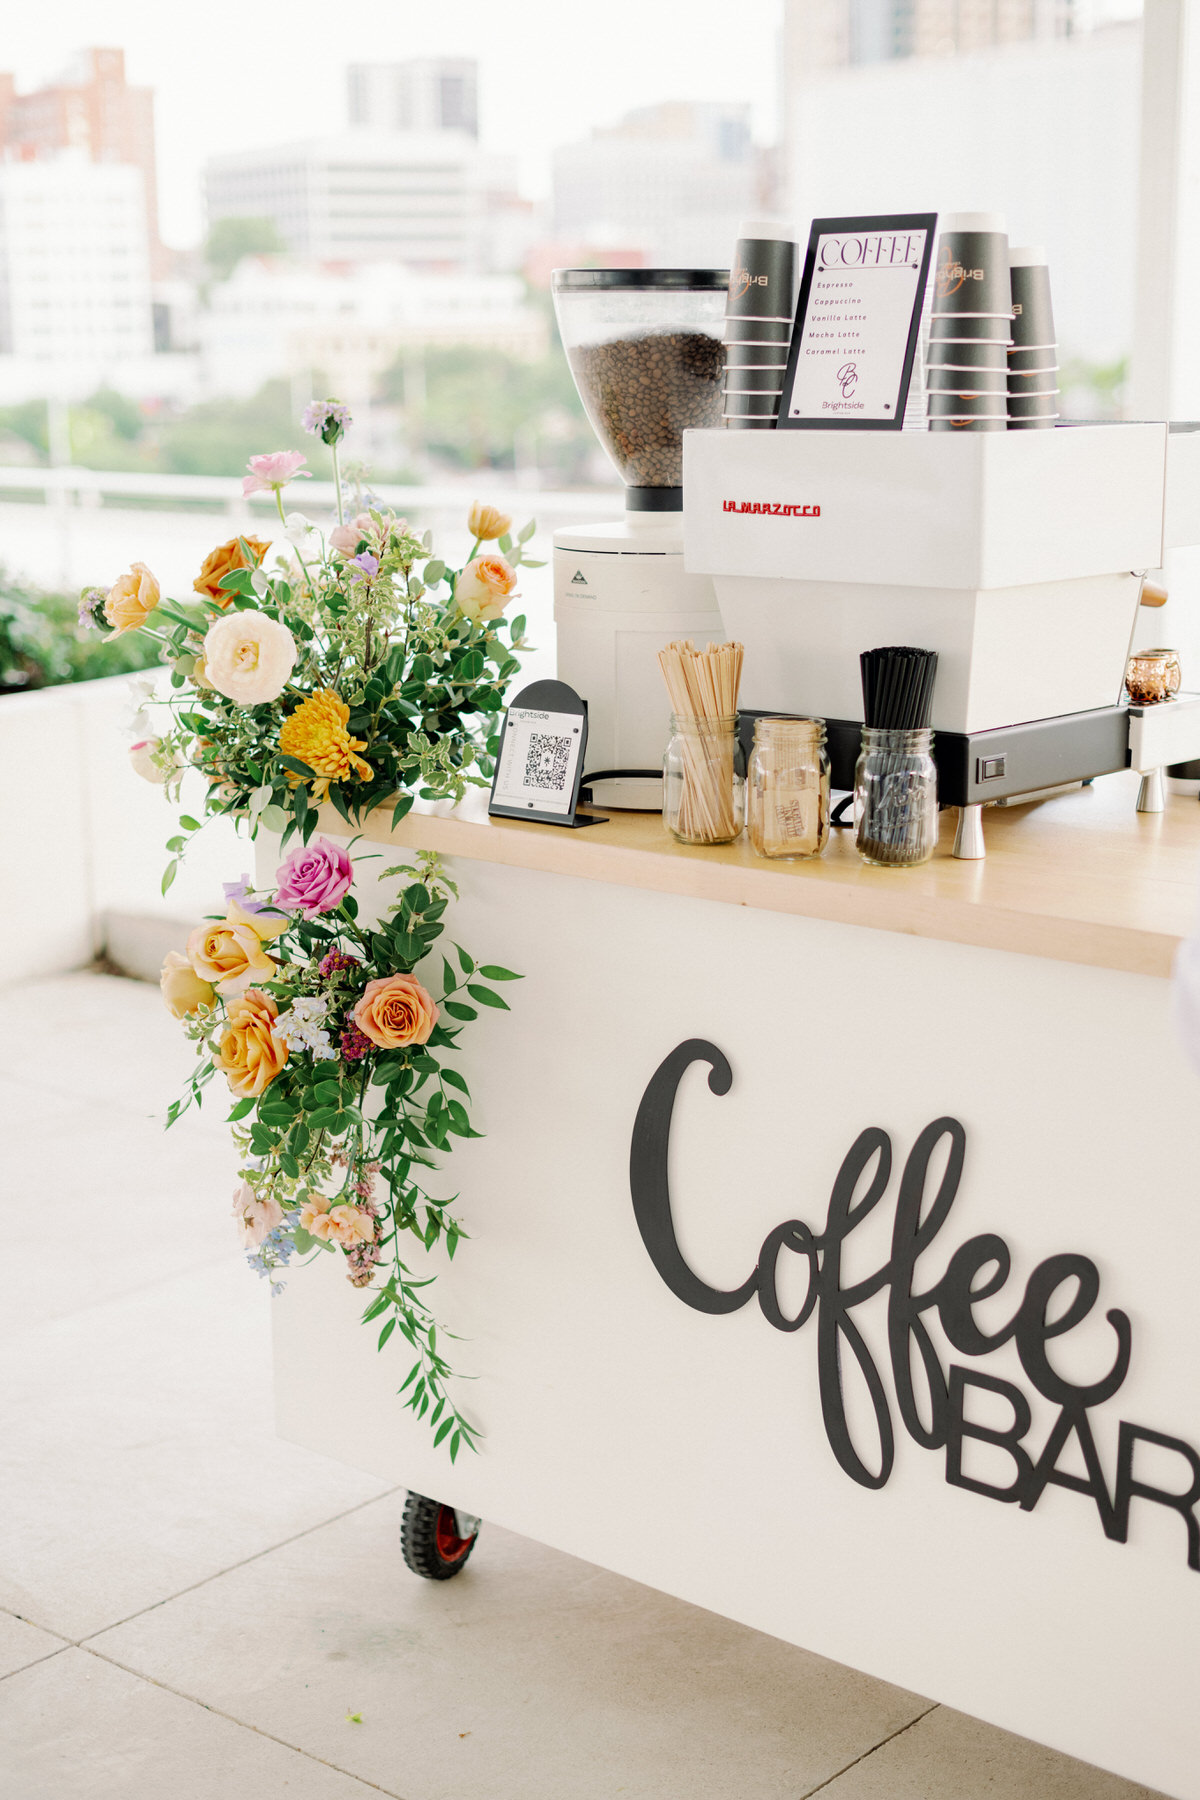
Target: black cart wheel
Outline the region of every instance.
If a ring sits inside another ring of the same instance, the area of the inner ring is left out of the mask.
[[[406,1500],[401,1527],[401,1546],[405,1564],[415,1574],[428,1580],[448,1580],[460,1572],[469,1558],[478,1537],[480,1521],[445,1504],[410,1491]]]

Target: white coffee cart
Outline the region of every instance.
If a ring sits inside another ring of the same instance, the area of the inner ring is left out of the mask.
[[[442,853],[463,890],[453,935],[526,977],[506,990],[513,1012],[482,1017],[463,1046],[481,1139],[460,1147],[446,1176],[471,1235],[435,1290],[484,1444],[453,1467],[394,1394],[408,1364],[358,1323],[363,1304],[333,1261],[294,1273],[274,1306],[279,1428],[283,1435],[472,1514],[506,1527],[1180,1797],[1200,1800],[1200,1525],[1200,1084],[1172,1035],[1167,975],[1195,902],[1200,806],[1176,792],[1161,815],[1137,814],[1133,771],[1061,799],[994,813],[986,863],[952,860],[948,833],[930,865],[902,873],[863,866],[842,833],[819,863],[771,866],[742,844],[696,854],[672,843],[655,816],[619,815],[583,833],[487,821],[480,811],[368,824],[367,837]]]

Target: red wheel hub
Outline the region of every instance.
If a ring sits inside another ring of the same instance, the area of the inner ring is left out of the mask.
[[[438,1508],[435,1527],[435,1542],[438,1554],[444,1563],[454,1563],[462,1560],[468,1554],[475,1537],[463,1538],[458,1535],[456,1514],[453,1508],[443,1505]]]

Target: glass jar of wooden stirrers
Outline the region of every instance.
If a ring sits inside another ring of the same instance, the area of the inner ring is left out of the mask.
[[[671,714],[671,736],[664,757],[663,817],[665,826],[679,842],[696,845],[729,843],[739,836],[744,825],[745,797],[744,761],[737,736],[737,715],[732,713],[726,716],[692,716]]]
[[[759,718],[755,722],[755,735],[747,776],[748,831],[755,853],[767,858],[791,860],[821,854],[829,838],[830,762],[825,746],[826,732],[822,719]]]

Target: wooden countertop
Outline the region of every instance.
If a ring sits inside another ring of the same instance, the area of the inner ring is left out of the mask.
[[[403,847],[944,940],[1161,977],[1168,975],[1176,945],[1194,921],[1200,853],[1200,805],[1192,794],[1168,794],[1165,813],[1140,815],[1134,810],[1139,776],[1131,772],[1099,779],[1090,789],[1022,807],[986,809],[983,815],[988,856],[981,862],[956,861],[951,854],[957,814],[942,814],[940,845],[931,863],[909,871],[868,867],[855,855],[851,831],[835,831],[821,859],[779,864],[757,858],[745,837],[732,846],[696,850],[668,837],[658,815],[612,812],[607,823],[577,831],[486,818],[486,795],[473,794],[448,817],[412,813],[392,832],[389,806],[370,814],[361,828],[366,837]],[[328,806],[321,812],[321,828],[332,835],[346,836],[345,822]]]

